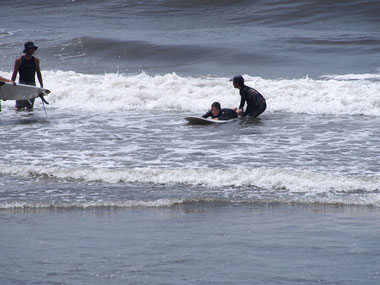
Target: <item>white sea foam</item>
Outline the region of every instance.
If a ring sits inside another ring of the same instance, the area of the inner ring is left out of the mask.
[[[143,73],[135,75],[110,74],[100,75],[81,74],[71,71],[67,72],[59,71],[43,71],[45,87],[51,89],[52,93],[48,98],[52,108],[57,108],[104,111],[117,110],[168,110],[197,112],[202,111],[214,101],[220,101],[223,107],[235,107],[239,104],[240,98],[237,90],[233,88],[228,78],[202,77],[183,77],[175,74],[157,75],[153,76]],[[380,74],[360,74],[358,75],[344,75],[326,76],[316,79],[307,78],[285,79],[266,79],[245,75],[247,85],[254,87],[266,97],[268,105],[268,111],[276,112],[280,111],[286,112],[312,114],[332,114],[367,115],[380,116]],[[0,75],[8,77],[11,75],[0,71]],[[14,103],[7,101],[5,105]]]
[[[0,165],[0,173],[6,175],[15,175],[25,177],[48,177],[58,179],[70,179],[91,182],[95,181],[114,184],[117,183],[149,183],[169,185],[178,184],[193,186],[218,187],[255,187],[272,190],[285,190],[291,193],[327,193],[332,191],[347,192],[359,191],[376,192],[380,190],[380,175],[367,176],[336,174],[288,169],[268,168],[263,167],[250,169],[242,168],[227,169],[193,168],[182,168],[152,167],[130,168],[104,169],[85,167],[72,168],[7,164],[0,164]]]
[[[380,207],[380,176],[376,174],[369,176],[336,174],[317,172],[275,168],[235,169],[224,170],[220,169],[198,168],[187,169],[179,168],[156,168],[150,167],[134,168],[107,169],[50,167],[0,164],[0,174],[37,179],[45,178],[71,180],[82,183],[100,182],[110,184],[150,184],[172,186],[180,185],[189,187],[188,191],[192,191],[198,187],[205,187],[215,194],[210,197],[202,195],[199,199],[206,202],[219,201],[225,197],[227,202],[281,202],[312,203],[372,206]],[[0,208],[40,208],[61,207],[68,208],[73,207],[78,208],[101,207],[163,207],[194,202],[191,198],[162,198],[154,200],[142,200],[88,201],[84,199],[69,201],[64,201],[55,203],[39,201],[4,201],[0,202]]]
[[[64,203],[44,202],[17,201],[5,202],[0,202],[0,209],[35,209],[58,208],[81,208],[86,209],[90,208],[111,207],[120,207],[124,208],[141,207],[148,207],[152,208],[159,207],[169,207],[174,205],[183,203],[183,200],[175,199],[158,199],[156,200],[147,200],[143,201],[139,200],[115,201],[109,201],[105,202],[101,201],[83,202],[68,202]]]

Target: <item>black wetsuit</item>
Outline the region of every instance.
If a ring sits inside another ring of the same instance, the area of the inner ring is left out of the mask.
[[[26,57],[22,56],[21,61],[22,61],[21,65],[19,69],[19,83],[29,85],[36,86],[35,80],[36,66],[36,62],[35,57],[33,57],[29,60],[25,59],[25,58]],[[25,108],[32,109],[34,104],[34,99],[29,99],[31,100],[16,100],[16,108]]]
[[[245,102],[247,102],[247,106],[246,110],[242,116],[249,116],[256,117],[258,116],[265,111],[266,107],[266,101],[264,97],[256,90],[252,88],[245,85],[240,89],[241,100],[239,108],[240,109],[244,108]]]
[[[221,110],[217,116],[215,116],[213,115],[211,110],[206,113],[206,114],[201,117],[206,118],[207,118],[211,116],[214,120],[214,118],[218,118],[218,120],[228,120],[239,117],[238,116],[237,113],[233,110],[232,109],[224,108],[225,109],[221,109]]]

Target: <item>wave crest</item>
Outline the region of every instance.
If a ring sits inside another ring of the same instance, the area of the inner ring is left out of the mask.
[[[240,100],[238,90],[234,89],[228,78],[207,76],[203,77],[183,77],[174,73],[162,75],[151,76],[145,73],[133,75],[114,74],[94,75],[60,71],[46,71],[44,75],[45,86],[53,91],[49,98],[52,107],[65,109],[105,111],[118,110],[168,110],[188,112],[203,112],[215,101],[220,101],[223,107],[232,108],[237,106]],[[255,88],[266,97],[268,105],[267,110],[271,112],[283,112],[313,114],[346,115],[363,115],[380,116],[380,74],[353,74],[343,75],[325,76],[317,79],[313,79],[308,77],[291,79],[267,79],[245,75],[246,84]],[[0,75],[7,76],[6,72]]]
[[[65,179],[80,180],[85,182],[122,183],[150,183],[168,185],[172,185],[179,184],[193,186],[218,187],[253,187],[272,190],[285,190],[289,192],[300,193],[306,193],[310,192],[318,193],[334,191],[345,192],[353,192],[357,191],[376,192],[380,190],[380,176],[352,176],[306,171],[269,168],[264,167],[249,169],[242,168],[230,169],[192,168],[159,168],[151,167],[131,168],[103,169],[82,167],[74,168],[15,165],[2,164],[0,173],[4,175],[16,175],[26,177],[43,177],[59,179]]]

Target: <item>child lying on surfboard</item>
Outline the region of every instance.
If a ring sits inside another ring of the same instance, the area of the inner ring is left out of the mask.
[[[225,108],[221,109],[221,106],[219,102],[214,102],[211,106],[211,110],[209,110],[206,114],[201,117],[206,118],[210,117],[215,120],[228,120],[233,119],[238,117],[238,114],[232,109]]]

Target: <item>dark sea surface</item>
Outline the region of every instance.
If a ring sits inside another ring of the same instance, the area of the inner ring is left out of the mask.
[[[34,112],[15,112],[13,101],[3,101],[0,116],[0,284],[323,284],[379,284],[380,161],[380,1],[103,1],[41,1],[1,1],[0,18],[0,75],[10,78],[16,57],[20,56],[25,42],[31,40],[39,47],[35,55],[40,59],[45,87],[53,92],[47,96],[46,115],[41,100],[36,100]],[[242,73],[248,85],[257,89],[267,100],[268,110],[257,119],[240,119],[221,125],[190,125],[183,117],[203,115],[215,100],[227,109],[237,107],[241,98],[228,79]]]
[[[2,63],[1,70],[11,70],[14,58],[20,54],[25,41],[32,40],[41,47],[39,52],[44,69],[71,71],[86,73],[137,73],[144,71],[154,74],[175,73],[186,75],[202,75],[229,76],[236,73],[268,77],[292,77],[296,76],[356,73],[379,73],[378,57],[380,50],[379,16],[380,6],[378,1],[190,1],[56,1],[2,1],[0,36],[0,43]]]

